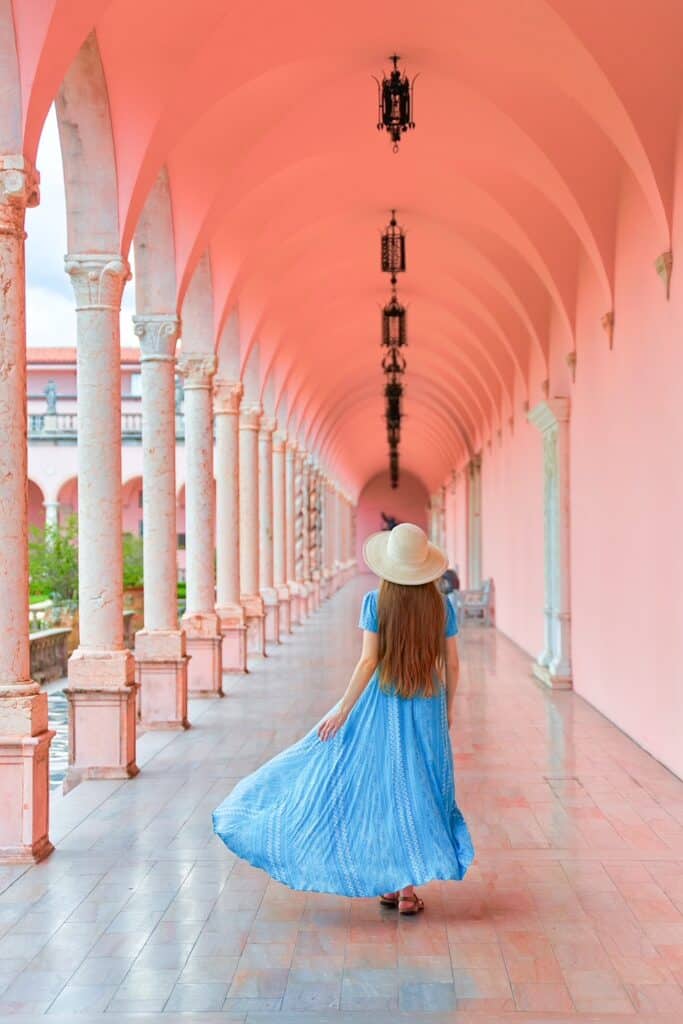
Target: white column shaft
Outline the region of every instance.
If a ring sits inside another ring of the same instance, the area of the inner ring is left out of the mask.
[[[239,406],[242,393],[241,382],[220,382],[216,384],[214,403],[216,419],[216,471],[217,509],[216,514],[217,556],[217,605],[219,609],[237,606],[240,601],[240,532],[239,453]]]
[[[64,265],[72,280],[76,298],[78,398],[78,449],[79,623],[81,651],[123,650],[121,452],[121,393],[119,313],[123,287],[130,274],[128,264],[117,254],[102,255],[68,255]]]
[[[274,435],[272,451],[273,469],[273,576],[274,586],[281,586],[286,584],[288,578],[287,524],[287,488],[285,458],[286,437],[279,432]]]
[[[176,490],[175,463],[175,349],[180,321],[174,316],[135,316],[135,330],[140,339],[141,349],[142,405],[143,504],[144,540],[144,623],[146,631],[177,629]]]
[[[274,575],[273,522],[273,479],[272,450],[273,422],[262,420],[258,438],[258,510],[259,532],[259,585],[261,590],[273,588]]]
[[[214,506],[212,380],[216,363],[214,356],[192,355],[188,353],[181,358],[181,371],[185,379],[184,411],[185,415],[186,498],[186,605],[185,617],[214,612]]]
[[[287,581],[291,582],[296,579],[295,558],[296,530],[295,468],[295,452],[293,447],[288,444],[286,449],[285,464],[286,517],[286,573]]]
[[[259,491],[258,468],[258,434],[262,410],[259,404],[253,404],[243,407],[240,414],[239,491],[240,523],[240,574],[242,595],[252,596],[259,593]]]

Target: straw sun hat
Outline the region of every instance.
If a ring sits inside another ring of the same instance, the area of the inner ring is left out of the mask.
[[[390,582],[406,585],[419,585],[438,579],[446,570],[448,563],[446,555],[435,545],[430,543],[425,533],[419,526],[409,523],[400,523],[390,531],[380,531],[367,538],[363,546],[363,558],[371,570],[380,577]]]

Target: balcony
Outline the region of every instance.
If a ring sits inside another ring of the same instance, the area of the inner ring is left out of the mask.
[[[78,414],[74,413],[29,413],[28,418],[28,440],[41,442],[48,441],[66,443],[70,442],[75,443],[77,438]],[[127,442],[141,442],[142,432],[142,414],[138,412],[131,413],[123,412],[121,419],[122,441]],[[184,418],[182,414],[176,414],[176,439],[180,441],[184,440]]]

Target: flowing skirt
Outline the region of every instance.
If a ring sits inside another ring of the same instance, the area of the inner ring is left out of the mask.
[[[406,699],[380,689],[376,672],[340,730],[331,740],[321,741],[316,732],[322,719],[303,737],[241,780],[213,813],[214,831],[234,853],[293,889],[367,897],[436,879],[462,879],[475,854],[469,831],[455,798],[452,750],[447,723],[446,690],[442,687],[439,696]]]

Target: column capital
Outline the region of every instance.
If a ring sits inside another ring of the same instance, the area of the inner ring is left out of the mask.
[[[275,419],[263,413],[261,417],[259,431],[260,439],[270,441],[276,429],[277,424]]]
[[[468,467],[470,474],[477,472],[481,468],[482,462],[482,456],[481,451],[472,455],[469,460]]]
[[[229,381],[216,378],[214,382],[214,411],[215,415],[238,415],[240,410],[240,404],[243,393],[243,386],[241,381]]]
[[[243,400],[240,409],[240,429],[258,431],[260,426],[263,409],[260,403],[256,402],[245,403]]]
[[[286,431],[278,429],[274,432],[273,439],[273,452],[280,453],[287,451],[288,456],[289,454],[289,448]]]
[[[36,206],[39,201],[39,175],[31,163],[22,155],[0,155],[0,233],[15,235],[23,239],[25,236],[24,227],[25,208]]]
[[[569,399],[565,397],[556,397],[539,402],[527,413],[527,420],[543,432],[556,427],[559,423],[568,422],[570,414],[570,406]]]
[[[105,309],[120,311],[121,301],[124,286],[131,276],[129,264],[119,253],[108,254],[66,254],[65,259],[65,271],[70,276],[76,299],[76,310]]]
[[[217,360],[215,354],[181,353],[177,366],[179,372],[183,378],[185,390],[207,390],[211,388],[212,380],[217,368]]]
[[[180,319],[174,314],[147,314],[133,316],[134,332],[140,340],[141,362],[173,362],[175,358],[175,350],[180,331]]]

